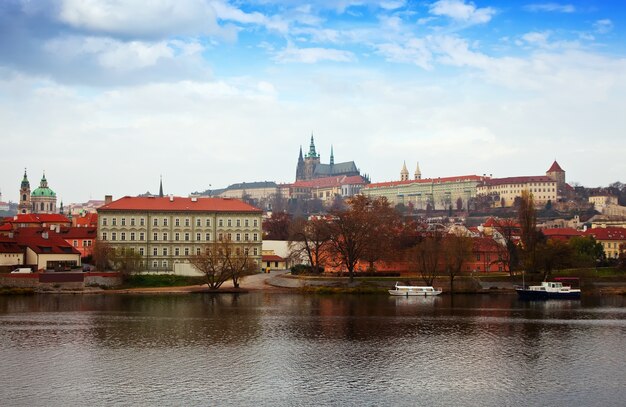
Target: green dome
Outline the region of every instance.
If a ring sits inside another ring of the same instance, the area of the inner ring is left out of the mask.
[[[32,197],[55,197],[56,193],[49,188],[45,187],[38,187],[38,188],[34,190],[31,194]]]

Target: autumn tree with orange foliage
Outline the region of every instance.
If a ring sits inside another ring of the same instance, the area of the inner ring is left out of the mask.
[[[388,251],[391,229],[395,223],[393,210],[385,198],[372,199],[362,195],[357,195],[347,201],[348,205],[347,209],[334,210],[330,212],[331,219],[329,223],[330,229],[330,253],[337,266],[345,268],[351,281],[354,277],[354,272],[359,260],[367,260],[372,265],[377,260],[382,258]],[[385,222],[391,222],[391,225],[386,225]]]

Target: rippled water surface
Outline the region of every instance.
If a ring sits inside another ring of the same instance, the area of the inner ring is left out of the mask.
[[[65,405],[244,405],[295,406],[337,405],[373,406],[454,405],[495,406],[549,405],[614,406],[626,404],[626,299],[622,297],[585,298],[581,301],[520,302],[513,296],[464,296],[429,298],[403,298],[380,296],[325,296],[255,293],[242,295],[64,296],[0,297],[0,405],[50,406]]]

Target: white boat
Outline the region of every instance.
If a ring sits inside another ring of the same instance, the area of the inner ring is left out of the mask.
[[[434,296],[438,295],[442,293],[442,289],[436,289],[431,286],[402,286],[397,284],[396,282],[395,289],[391,290],[388,290],[389,294],[396,296]]]

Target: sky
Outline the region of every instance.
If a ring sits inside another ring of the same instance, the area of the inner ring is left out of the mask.
[[[0,7],[0,189],[3,201],[16,201],[25,167],[34,190],[44,171],[50,187],[67,203],[157,191],[161,175],[165,193],[184,196],[191,192],[224,187],[232,183],[259,181],[294,182],[299,147],[307,150],[312,133],[323,162],[328,162],[332,145],[336,162],[352,161],[375,182],[397,180],[404,161],[412,174],[418,161],[424,178],[474,174],[498,177],[544,174],[555,158],[567,173],[567,182],[599,187],[626,178],[626,3],[619,1],[477,1],[263,0],[245,1],[203,0],[1,0]]]

